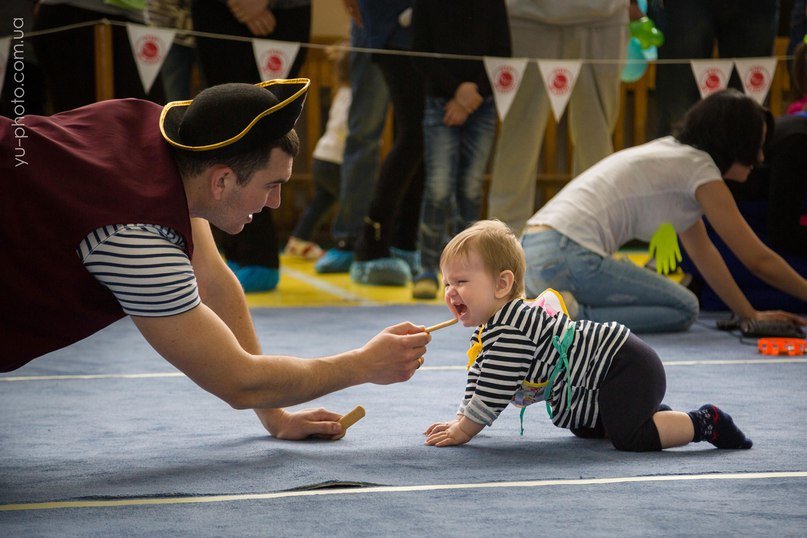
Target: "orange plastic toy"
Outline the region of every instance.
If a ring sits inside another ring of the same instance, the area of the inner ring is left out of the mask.
[[[791,338],[772,337],[770,338],[760,338],[758,341],[758,347],[759,353],[766,355],[790,355],[788,356],[804,355],[807,342],[805,339]]]

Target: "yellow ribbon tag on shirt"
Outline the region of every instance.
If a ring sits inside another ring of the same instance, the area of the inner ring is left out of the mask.
[[[682,262],[682,257],[679,246],[676,232],[672,224],[668,222],[661,223],[661,224],[652,237],[649,246],[649,256],[655,257],[656,269],[659,274],[668,274],[674,271],[677,267],[678,262]]]
[[[473,342],[467,352],[468,359],[467,370],[469,370],[476,360],[481,352],[482,348],[481,334],[484,328],[484,325],[477,330],[476,336],[478,341]]]

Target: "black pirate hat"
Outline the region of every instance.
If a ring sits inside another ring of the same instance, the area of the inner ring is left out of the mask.
[[[175,148],[191,152],[204,152],[216,157],[253,150],[266,142],[279,139],[292,129],[301,113],[310,81],[304,78],[268,80],[255,85],[240,83],[231,83],[214,86],[202,91],[192,100],[171,102],[164,106],[160,119],[160,128],[163,138]]]

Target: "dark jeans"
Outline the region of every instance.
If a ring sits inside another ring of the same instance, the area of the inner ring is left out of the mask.
[[[381,70],[390,92],[395,124],[393,146],[382,164],[368,212],[368,217],[381,225],[381,237],[376,237],[374,228],[365,224],[364,231],[355,247],[356,259],[362,261],[388,257],[390,246],[412,251],[416,249],[424,176],[422,123],[425,100],[422,75],[415,69],[409,57],[396,55],[379,55],[373,57]]]
[[[229,82],[258,83],[260,79],[251,42],[234,41],[215,39],[197,38],[200,64],[207,84],[211,86]],[[279,246],[276,231],[272,221],[271,210],[265,208],[262,212],[253,216],[253,221],[237,236],[216,233],[216,240],[227,259],[242,265],[257,265],[273,268],[279,267]],[[194,29],[199,31],[247,37],[254,37],[246,26],[236,20],[226,5],[216,0],[193,0],[192,13]],[[311,7],[273,10],[277,23],[276,30],[265,38],[269,39],[306,42],[310,41]],[[296,77],[305,59],[306,49],[301,47],[287,77]]]
[[[721,58],[771,56],[777,29],[779,0],[649,0],[648,15],[665,36],[665,42],[658,50],[659,59],[712,58],[715,40]],[[657,136],[664,136],[670,133],[673,125],[681,120],[688,108],[699,100],[700,96],[689,63],[681,64],[657,64],[656,80]],[[728,85],[742,91],[742,85],[735,71]]]
[[[315,195],[296,225],[291,235],[297,238],[312,242],[315,232],[339,197],[340,183],[340,174],[341,166],[336,163],[313,159],[312,164],[312,172],[315,185]]]
[[[607,436],[617,450],[634,451],[658,451],[662,449],[658,431],[652,418],[662,401],[666,391],[666,376],[663,365],[655,351],[635,335],[630,334],[626,342],[616,354],[601,386],[598,401],[600,412],[598,423],[594,428],[572,428],[572,432],[579,437],[592,438],[602,438]]]

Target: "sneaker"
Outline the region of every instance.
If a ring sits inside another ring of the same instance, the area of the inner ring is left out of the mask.
[[[351,265],[349,270],[351,279],[355,282],[360,284],[398,286],[405,286],[411,281],[411,274],[409,266],[401,259],[393,257],[362,261],[354,261]]]
[[[291,236],[286,245],[283,252],[285,255],[302,258],[309,260],[315,260],[321,257],[325,252],[316,243],[304,240]]]
[[[326,251],[317,261],[315,265],[315,271],[322,274],[329,273],[348,273],[354,260],[354,254],[352,250],[346,250],[337,248],[333,248]]]
[[[414,277],[420,273],[420,250],[410,251],[394,247],[390,247],[390,254],[394,257],[402,260],[407,263],[410,269],[411,276]]]
[[[424,272],[417,276],[414,280],[412,291],[412,297],[415,299],[425,299],[427,300],[436,298],[439,290],[439,286],[436,274],[432,272]]]
[[[279,282],[279,269],[256,265],[251,265],[247,266],[241,266],[234,272],[245,292],[250,293],[270,291],[275,289]]]

